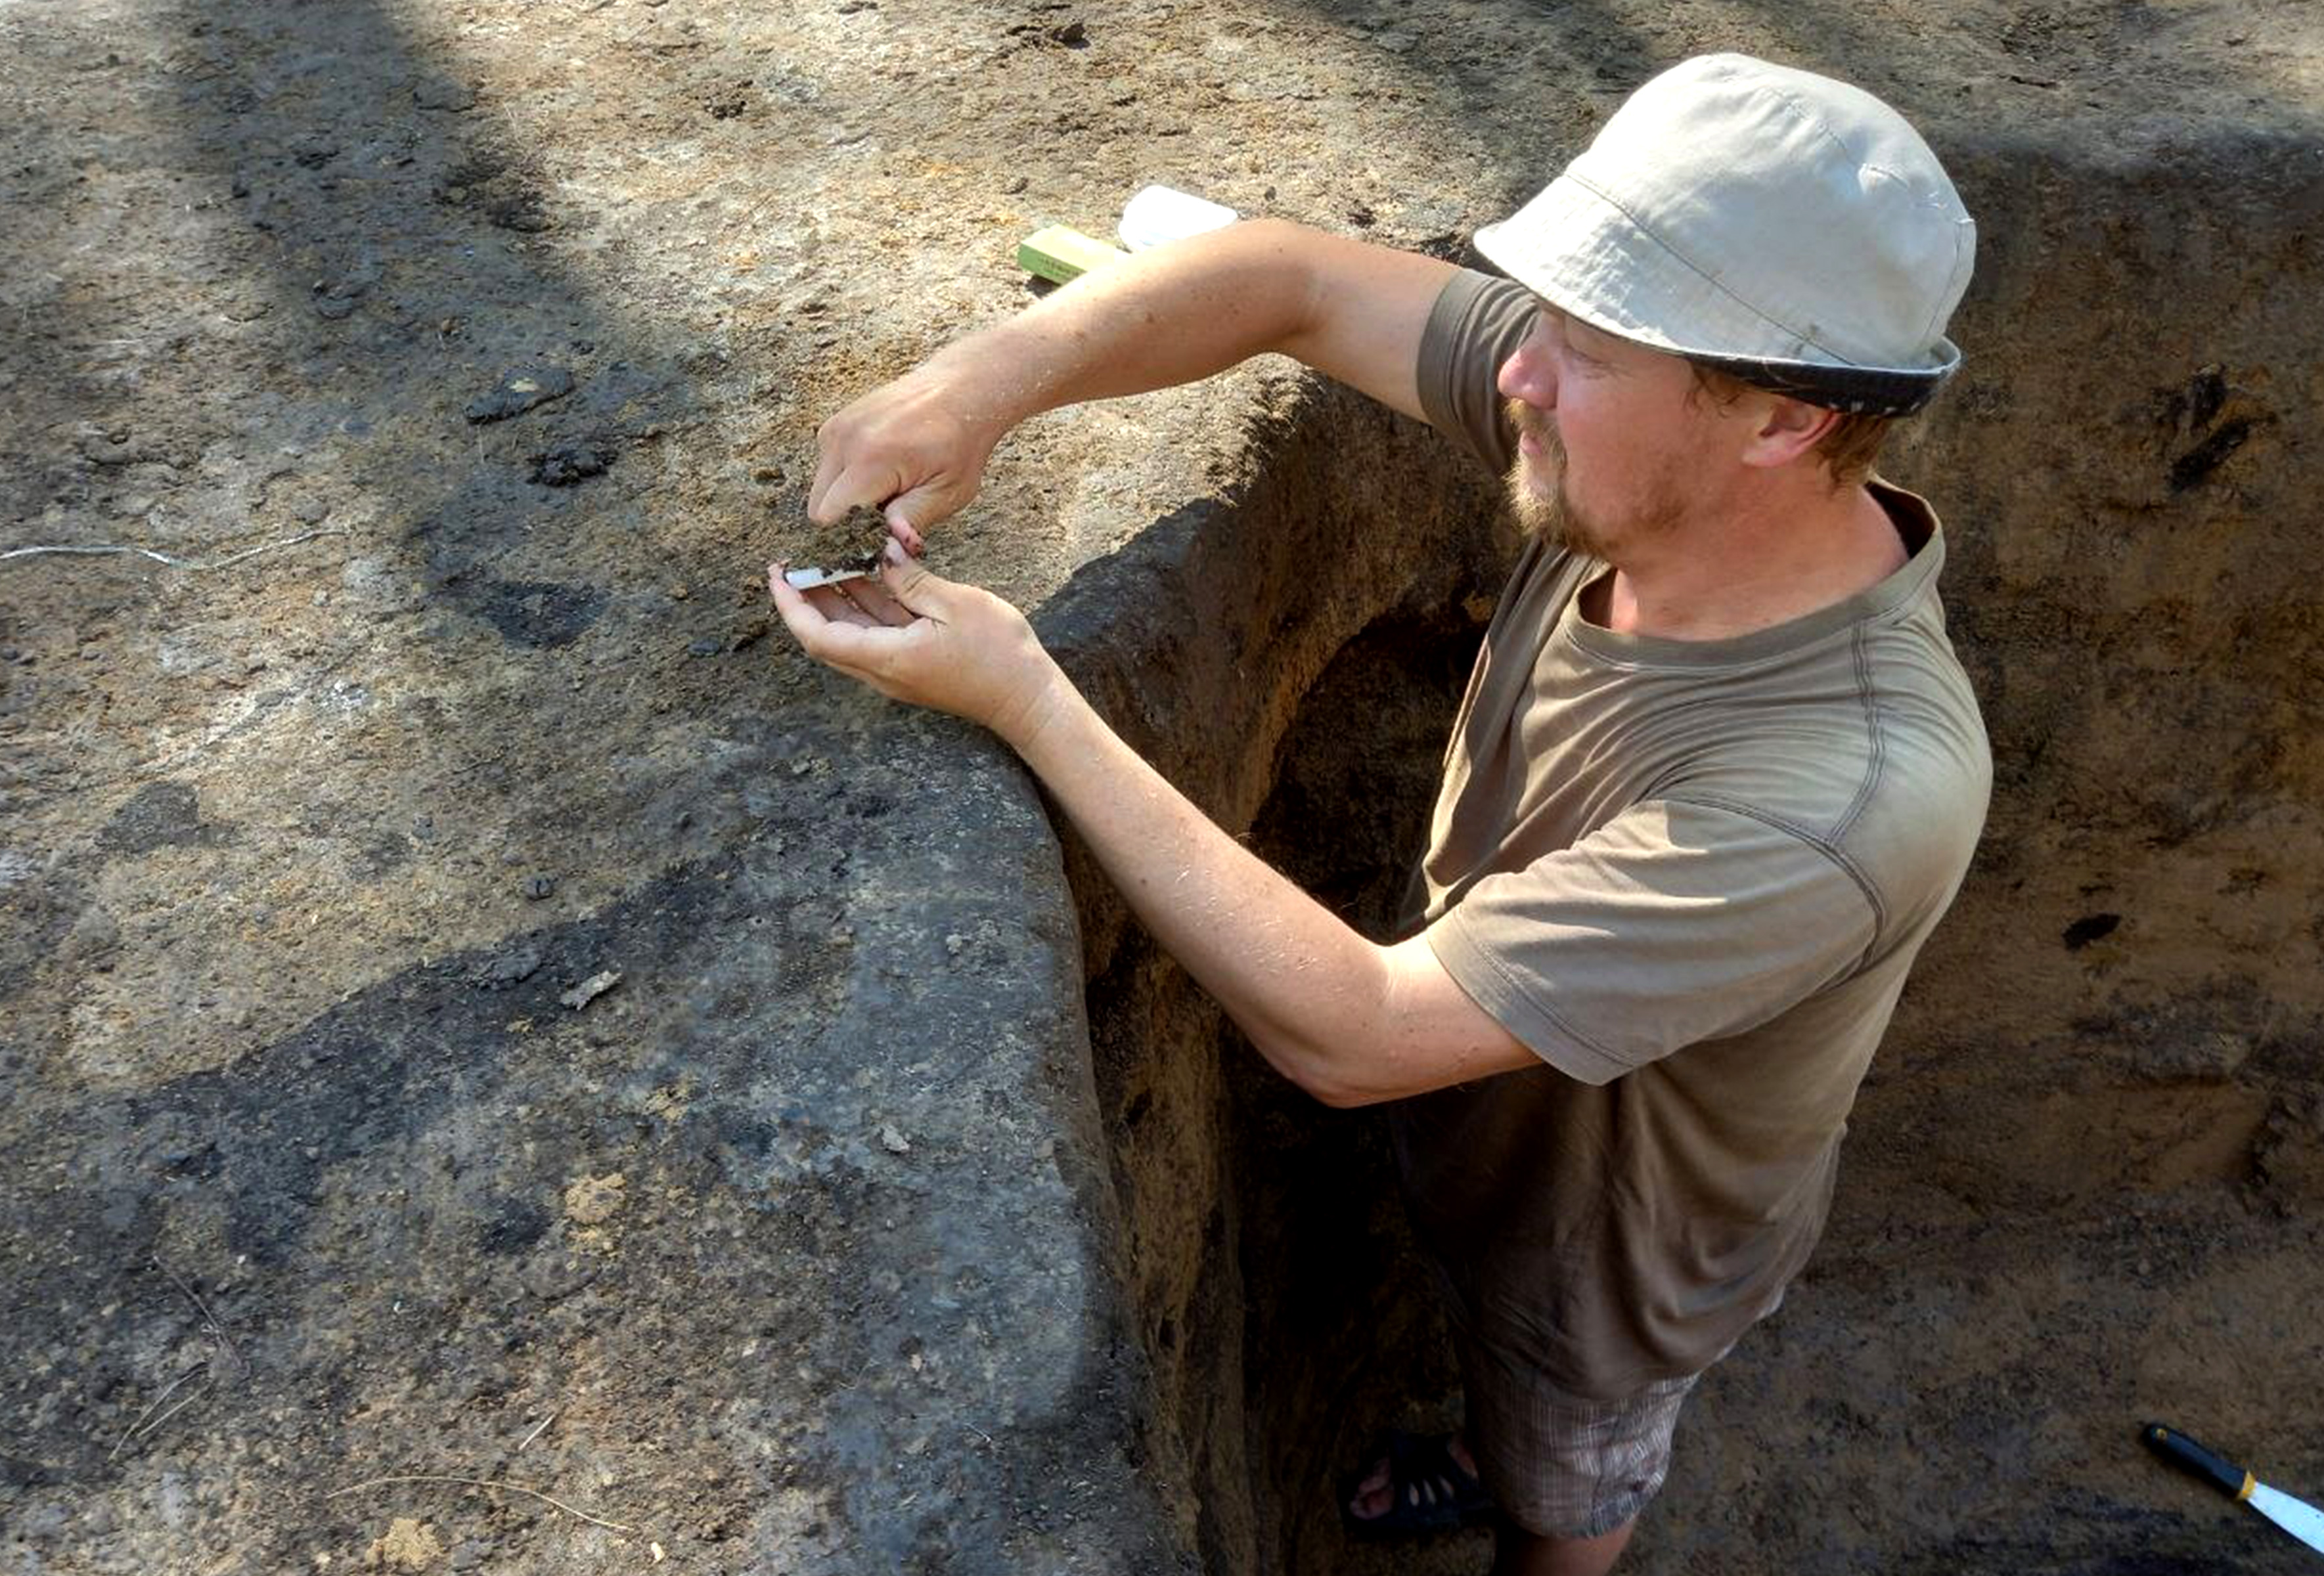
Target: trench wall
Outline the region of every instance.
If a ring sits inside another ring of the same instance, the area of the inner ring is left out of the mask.
[[[1129,739],[1226,827],[1248,830],[1275,787],[1277,759],[1304,697],[1349,642],[1382,619],[1448,621],[1472,642],[1489,605],[1479,571],[1494,557],[1490,478],[1456,476],[1433,459],[1434,436],[1354,395],[1306,381],[1277,384],[1252,437],[1259,469],[1147,532],[1130,548],[1078,575],[1038,621],[1044,637]],[[1067,837],[1067,866],[1081,912],[1099,1105],[1113,1146],[1124,1212],[1130,1297],[1154,1368],[1157,1425],[1152,1455],[1180,1522],[1213,1570],[1249,1569],[1257,1553],[1257,1512],[1242,1485],[1255,1467],[1244,1323],[1249,1314],[1238,1181],[1247,1158],[1222,1124],[1249,1068],[1218,1054],[1230,1025],[1133,922],[1098,871]]]

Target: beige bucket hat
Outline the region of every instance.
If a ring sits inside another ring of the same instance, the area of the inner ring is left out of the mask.
[[[1934,153],[1897,112],[1868,92],[1831,78],[1732,53],[1689,59],[1639,87],[1565,171],[1509,218],[1477,232],[1477,250],[1520,284],[1605,331],[1730,372],[1748,382],[1841,410],[1895,415],[1920,409],[1960,364],[1960,352],[1943,332],[1971,276],[1976,227]]]

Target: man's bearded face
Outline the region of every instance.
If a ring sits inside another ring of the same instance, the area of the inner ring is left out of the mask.
[[[1521,401],[1508,400],[1505,408],[1521,442],[1507,477],[1511,507],[1525,533],[1543,537],[1550,545],[1603,561],[1619,563],[1624,547],[1667,531],[1679,521],[1684,508],[1673,478],[1665,469],[1618,478],[1628,484],[1609,499],[1599,487],[1586,502],[1571,474],[1571,458],[1555,421],[1548,414]],[[1537,452],[1526,452],[1528,438]]]

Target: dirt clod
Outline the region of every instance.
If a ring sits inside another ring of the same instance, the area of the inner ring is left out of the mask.
[[[566,487],[604,474],[615,459],[617,451],[612,445],[600,442],[578,442],[566,444],[533,456],[529,479],[537,484],[550,487]]]
[[[368,1547],[362,1561],[366,1569],[412,1571],[425,1571],[447,1553],[431,1525],[410,1517],[393,1518],[387,1532]]]

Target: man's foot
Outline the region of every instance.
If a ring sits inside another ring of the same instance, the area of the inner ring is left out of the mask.
[[[1460,1436],[1422,1436],[1399,1432],[1389,1434],[1384,1453],[1364,1478],[1355,1484],[1342,1508],[1348,1529],[1362,1536],[1393,1537],[1453,1529],[1480,1519],[1491,1512],[1491,1499],[1479,1480],[1473,1458]]]

